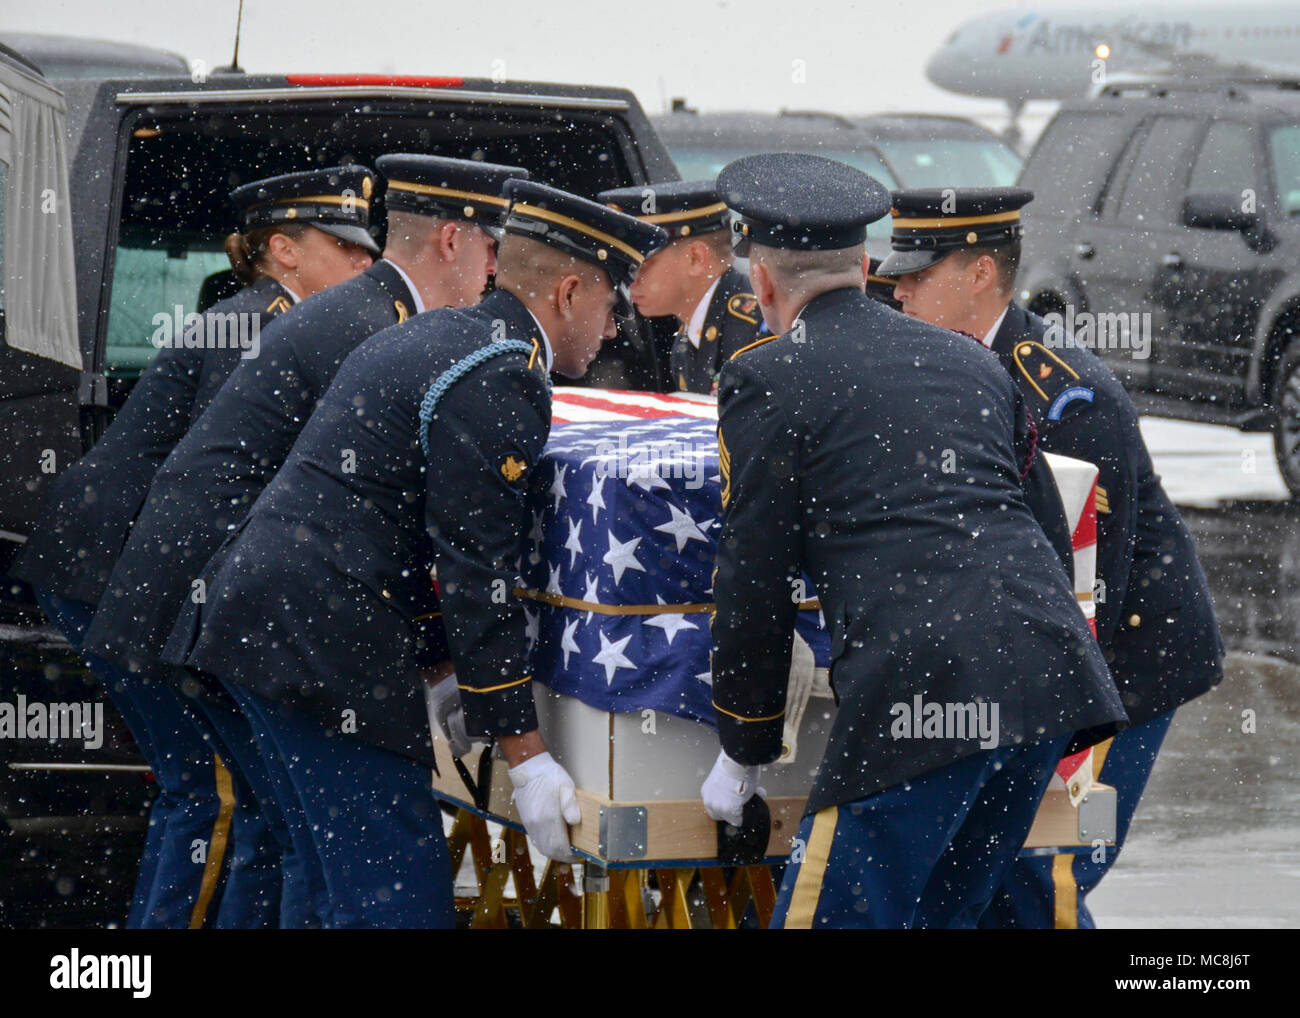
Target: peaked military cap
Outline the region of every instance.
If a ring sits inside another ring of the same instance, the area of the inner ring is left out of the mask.
[[[453,158],[418,154],[397,153],[381,156],[376,161],[377,170],[386,178],[385,204],[387,208],[440,218],[463,219],[480,225],[497,236],[505,219],[509,203],[501,192],[505,184],[510,179],[529,179],[528,171],[520,167]]]
[[[1019,210],[1033,199],[1033,191],[1017,187],[989,187],[985,188],[937,188],[900,190],[893,193],[891,253],[875,271],[879,276],[896,277],[919,271],[937,263],[953,251],[979,244],[997,244],[1018,241],[1023,232]]]
[[[718,175],[717,189],[720,196],[737,214],[732,223],[732,247],[738,257],[747,257],[750,242],[777,248],[833,251],[865,242],[866,226],[889,213],[890,195],[884,185],[860,170],[838,161],[808,154],[780,153],[749,156],[730,162]]]
[[[710,181],[669,181],[664,183],[639,185],[608,190],[599,194],[599,200],[644,222],[662,226],[674,239],[727,229],[731,213],[719,197],[715,183]]]
[[[670,238],[664,229],[582,197],[539,183],[515,179],[506,182],[505,193],[511,204],[505,227],[505,233],[530,237],[600,266],[609,276],[618,298],[617,313],[626,316],[633,313],[628,287],[645,259],[665,245]]]
[[[251,182],[232,191],[231,200],[237,210],[241,231],[297,223],[306,223],[351,243],[359,245],[376,255],[381,252],[368,230],[370,203],[377,182],[374,172],[363,165],[330,167],[282,175]]]

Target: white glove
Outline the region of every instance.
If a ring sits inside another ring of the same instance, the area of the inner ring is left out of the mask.
[[[507,770],[514,789],[512,797],[529,837],[546,856],[557,861],[572,862],[577,858],[571,850],[567,825],[579,824],[581,817],[574,782],[565,770],[547,751]]]
[[[446,740],[454,757],[462,757],[469,753],[472,747],[472,741],[468,734],[455,674],[453,673],[435,684],[424,683],[426,706],[431,730],[436,726]]]
[[[707,813],[712,819],[725,822],[739,828],[743,823],[743,806],[755,793],[766,798],[766,791],[759,786],[761,766],[748,766],[737,763],[722,750],[702,786],[701,796]]]

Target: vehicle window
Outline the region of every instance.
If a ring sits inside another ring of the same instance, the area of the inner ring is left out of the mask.
[[[130,246],[121,246],[116,251],[107,332],[105,367],[110,377],[136,377],[159,352],[152,340],[157,328],[154,315],[163,314],[173,323],[196,310],[197,299],[204,279],[209,274],[229,268],[229,262],[223,251]]]
[[[1030,207],[1032,215],[1062,219],[1071,217],[1094,207],[1112,165],[1132,127],[1131,121],[1118,114],[1080,112],[1060,114],[1050,123],[1037,143],[1022,173],[1020,182],[1035,191],[1035,200]]]
[[[1210,125],[1194,164],[1188,187],[1189,191],[1225,191],[1239,193],[1248,189],[1258,193],[1258,163],[1254,142],[1254,133],[1251,125],[1230,121],[1216,121]]]
[[[705,180],[715,178],[720,170],[729,163],[744,156],[778,149],[774,147],[755,146],[751,147],[698,147],[678,144],[670,147],[670,152],[683,180]],[[875,153],[869,150],[828,150],[818,146],[798,147],[779,146],[779,151],[797,151],[833,159],[849,164],[867,173],[892,190],[900,186],[895,177]],[[891,233],[890,218],[886,217],[868,226],[868,237],[875,239],[887,239]]]
[[[901,186],[909,188],[1008,186],[1014,184],[1021,170],[1022,160],[1013,150],[995,140],[938,138],[934,139],[883,139],[878,142],[882,154],[901,180]]]
[[[1292,216],[1300,215],[1300,125],[1292,124],[1273,128],[1269,134],[1269,152],[1274,182],[1281,206],[1285,214]]]
[[[0,161],[0,338],[4,333],[6,298],[5,240],[6,236],[6,208],[8,203],[9,183],[9,166],[7,162]]]
[[[1125,184],[1118,212],[1119,221],[1136,228],[1171,225],[1177,222],[1181,191],[1178,185],[1186,166],[1186,151],[1196,131],[1196,119],[1189,117],[1160,116],[1156,118],[1140,145]]]

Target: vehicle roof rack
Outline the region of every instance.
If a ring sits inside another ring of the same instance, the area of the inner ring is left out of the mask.
[[[1165,98],[1187,93],[1204,94],[1216,93],[1234,99],[1248,99],[1252,91],[1271,90],[1279,92],[1300,92],[1300,77],[1243,73],[1210,74],[1192,79],[1160,76],[1126,78],[1122,80],[1112,80],[1095,93],[1096,97],[1115,98],[1138,95],[1154,98]]]
[[[778,117],[789,118],[799,118],[824,120],[846,128],[854,128],[858,126],[853,120],[846,116],[829,112],[813,110],[795,110],[783,108],[778,111]]]

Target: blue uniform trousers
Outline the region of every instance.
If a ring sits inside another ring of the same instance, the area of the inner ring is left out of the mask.
[[[1114,786],[1117,792],[1116,844],[1077,854],[1060,853],[1019,858],[1008,873],[980,924],[982,928],[1092,929],[1097,927],[1084,899],[1114,863],[1122,847],[1135,812],[1174,714],[1170,712],[1125,730],[1094,748],[1094,776],[1102,783]]]
[[[322,924],[327,928],[453,928],[455,919],[452,879],[440,808],[432,793],[431,771],[409,759],[365,743],[353,735],[333,732],[233,683],[225,683],[250,718],[257,720],[254,730],[269,771],[287,774],[298,808],[284,812],[296,845],[309,840],[323,878],[328,900]]]
[[[1020,848],[1067,739],[1063,737],[1044,743],[982,751],[859,800],[826,809],[804,817],[777,899],[770,928],[974,928]]]
[[[182,928],[203,926],[214,913],[213,903],[219,899],[234,803],[229,772],[205,745],[178,692],[162,676],[130,673],[91,655],[85,660],[125,722],[143,756],[151,767],[160,792],[150,810],[148,832],[127,925],[131,928]],[[78,651],[95,610],[92,606],[38,589],[35,596],[48,617]]]

